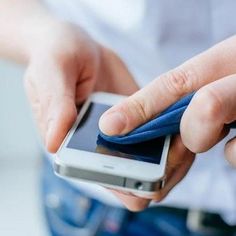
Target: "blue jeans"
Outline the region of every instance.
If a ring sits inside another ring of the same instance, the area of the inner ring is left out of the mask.
[[[48,223],[48,227],[52,236],[90,236],[94,235],[99,236],[150,236],[154,235],[163,236],[191,236],[216,235],[214,234],[201,234],[192,232],[186,227],[187,210],[162,207],[157,207],[149,208],[142,212],[134,213],[125,209],[108,206],[94,199],[90,198],[84,193],[70,185],[69,183],[54,175],[51,165],[47,159],[45,158],[43,166],[42,181],[42,196],[46,218]]]

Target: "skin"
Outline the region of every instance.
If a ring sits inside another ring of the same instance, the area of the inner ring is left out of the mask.
[[[0,15],[0,56],[15,60],[26,65],[26,70],[24,81],[26,91],[43,140],[48,151],[52,153],[56,152],[77,115],[77,107],[94,91],[104,91],[128,95],[133,94],[138,88],[130,73],[120,58],[111,50],[93,40],[85,31],[78,26],[61,21],[54,17],[36,0],[2,0],[1,4],[4,10]],[[170,72],[153,81],[150,85],[136,93],[120,104],[104,114],[100,121],[100,128],[107,134],[112,135],[126,133],[153,117],[185,94],[195,89],[203,87],[202,93],[198,92],[185,115],[181,124],[181,136],[173,137],[168,157],[166,181],[165,187],[148,199],[119,192],[113,191],[130,210],[138,211],[146,208],[151,200],[161,201],[168,193],[187,173],[194,159],[194,152],[206,150],[223,136],[227,131],[223,125],[222,132],[211,143],[208,139],[208,146],[202,147],[202,138],[195,127],[192,113],[198,109],[197,104],[203,95],[210,96],[210,102],[204,120],[212,119],[209,115],[215,114],[215,103],[211,93],[204,93],[205,85],[225,76],[233,74],[234,45],[231,41],[222,43],[221,50],[212,49]],[[187,126],[196,129],[194,140],[187,132]],[[230,154],[234,140],[227,144]],[[221,123],[226,122],[220,115]],[[220,128],[218,123],[217,127],[218,133]],[[230,89],[233,90],[233,81],[232,83]],[[233,117],[229,115],[228,120]],[[217,86],[223,89],[222,85]],[[187,149],[184,144],[191,150]]]
[[[200,153],[208,150],[224,138],[229,132],[227,125],[236,120],[236,74],[236,59],[236,37],[234,36],[218,44],[206,51],[192,58],[176,68],[162,75],[154,80],[148,85],[117,105],[105,112],[100,119],[99,124],[101,130],[108,135],[114,135],[125,134],[156,116],[167,107],[187,94],[197,90],[190,104],[183,115],[181,122],[181,137],[179,147],[185,146],[194,153]],[[234,138],[228,141],[225,147],[225,158],[234,166],[236,166],[236,139]],[[187,155],[184,161],[189,161]]]
[[[111,50],[93,40],[86,32],[77,25],[75,25],[60,21],[52,16],[37,0],[3,0],[0,4],[4,6],[4,11],[0,15],[0,56],[12,59],[26,65],[26,70],[24,78],[25,90],[28,96],[31,107],[44,143],[46,148],[50,152],[55,153],[75,120],[80,106],[93,91],[103,91],[116,93],[126,95],[130,95],[139,89],[127,68],[120,58]],[[186,150],[181,143],[180,138],[176,137],[172,142],[169,157],[165,188],[161,191],[153,195],[152,199],[159,201],[164,198],[173,186],[181,180],[190,167],[193,160],[193,156],[191,152]],[[129,209],[136,211],[146,208],[151,199],[146,199],[125,193],[113,191]],[[189,156],[187,163],[183,158]]]

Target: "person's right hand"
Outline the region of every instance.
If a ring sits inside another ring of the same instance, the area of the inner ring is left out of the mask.
[[[29,56],[28,67],[25,76],[25,87],[40,131],[47,148],[51,152],[56,152],[62,141],[75,120],[77,115],[77,110],[76,106],[81,104],[87,98],[91,92],[95,90],[118,93],[118,94],[129,95],[136,91],[138,88],[127,68],[115,53],[97,43],[93,40],[78,26],[62,22],[51,22],[38,28],[37,36],[33,39],[29,39]]]

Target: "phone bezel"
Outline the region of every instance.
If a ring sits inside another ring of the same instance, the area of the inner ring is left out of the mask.
[[[67,149],[67,145],[91,102],[100,103],[112,106],[118,103],[125,98],[125,96],[117,95],[108,93],[99,92],[92,94],[84,104],[73,126],[68,133],[56,154],[55,162],[57,166],[70,167],[81,169],[85,169],[102,173],[118,176],[146,181],[156,182],[164,177],[167,159],[168,152],[170,143],[170,136],[166,136],[165,140],[160,164],[156,164],[150,163],[118,157],[102,154],[68,148]]]

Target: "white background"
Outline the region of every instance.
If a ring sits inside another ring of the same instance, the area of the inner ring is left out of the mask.
[[[38,139],[34,125],[32,120],[29,106],[24,93],[22,78],[23,76],[24,68],[4,61],[0,61],[0,235],[9,236],[17,235],[21,236],[43,236],[47,235],[46,228],[41,207],[39,183],[39,177],[41,153]]]

